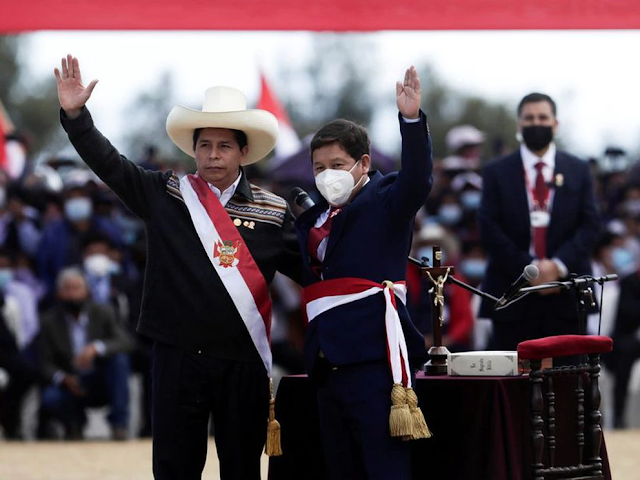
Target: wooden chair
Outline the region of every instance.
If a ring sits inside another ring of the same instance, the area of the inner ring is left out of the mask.
[[[534,480],[544,480],[550,478],[565,478],[585,480],[600,480],[604,478],[600,453],[602,434],[600,406],[600,393],[598,381],[600,369],[600,354],[612,351],[613,340],[609,337],[584,335],[563,335],[521,342],[517,348],[519,359],[529,360],[531,369],[530,373],[531,393],[531,423],[532,471]],[[575,394],[575,410],[577,463],[570,466],[556,466],[556,396],[552,379],[565,376],[574,377],[576,383]],[[543,369],[541,365],[543,359],[577,355],[588,357],[588,362],[577,365],[556,367]],[[588,410],[585,423],[585,400],[584,383],[587,378],[587,404]],[[587,452],[585,452],[585,434],[587,438]],[[544,417],[546,417],[546,435]]]

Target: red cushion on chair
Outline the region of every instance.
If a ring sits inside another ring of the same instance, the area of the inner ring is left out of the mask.
[[[585,335],[561,335],[524,341],[517,345],[518,358],[529,359],[541,359],[555,357],[587,354],[604,353],[612,351],[613,342],[611,338],[605,336]]]

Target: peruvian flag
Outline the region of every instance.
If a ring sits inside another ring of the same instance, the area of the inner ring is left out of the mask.
[[[14,127],[7,113],[1,100],[0,101],[0,168],[6,171],[8,162],[8,155],[6,145],[6,136],[14,130]]]
[[[277,143],[275,149],[276,158],[283,159],[298,152],[301,147],[301,142],[292,126],[284,107],[279,101],[269,86],[265,76],[261,71],[260,75],[261,81],[261,94],[257,106],[258,109],[262,109],[270,112],[277,118],[279,127],[279,134]]]
[[[15,128],[4,107],[0,100],[0,168],[8,174],[11,179],[16,179],[21,176],[25,168],[27,161],[27,150],[25,145],[19,140],[15,139],[7,140],[6,136],[14,132]]]

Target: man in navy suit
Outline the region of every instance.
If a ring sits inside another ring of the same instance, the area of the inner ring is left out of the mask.
[[[415,214],[424,203],[432,185],[432,163],[431,142],[425,116],[420,110],[420,83],[415,67],[406,70],[404,82],[398,82],[396,88],[402,144],[402,169],[386,176],[371,170],[370,145],[366,129],[348,120],[335,120],[322,127],[311,141],[312,165],[318,188],[324,200],[302,214],[296,223],[304,265],[304,301],[309,322],[305,347],[305,359],[308,371],[316,383],[323,446],[329,477],[333,480],[385,479],[410,479],[410,444],[402,439],[424,438],[430,435],[411,386],[412,370],[409,360],[424,361],[426,354],[424,339],[412,323],[407,312],[405,276]]]
[[[598,237],[599,227],[591,177],[587,163],[569,154],[558,151],[553,139],[558,127],[555,103],[548,95],[533,93],[523,97],[518,107],[518,130],[523,140],[519,150],[488,164],[483,172],[483,194],[479,215],[481,234],[489,259],[484,285],[485,291],[499,297],[519,276],[527,265],[535,263],[540,273],[533,285],[567,278],[569,274],[591,274],[589,257]],[[484,300],[479,316],[493,319],[493,335],[490,348],[498,350],[515,350],[518,343],[524,340],[564,334],[584,333],[584,325],[579,325],[574,291],[553,289],[531,294],[502,310],[494,311],[492,302]]]

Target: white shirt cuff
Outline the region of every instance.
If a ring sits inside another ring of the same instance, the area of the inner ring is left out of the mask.
[[[403,116],[402,117],[403,121],[406,123],[416,123],[420,121],[420,117],[414,119],[410,119]]]
[[[552,261],[557,265],[559,272],[559,277],[560,279],[565,278],[567,277],[569,273],[568,269],[564,263],[559,259],[557,258],[553,258]]]

